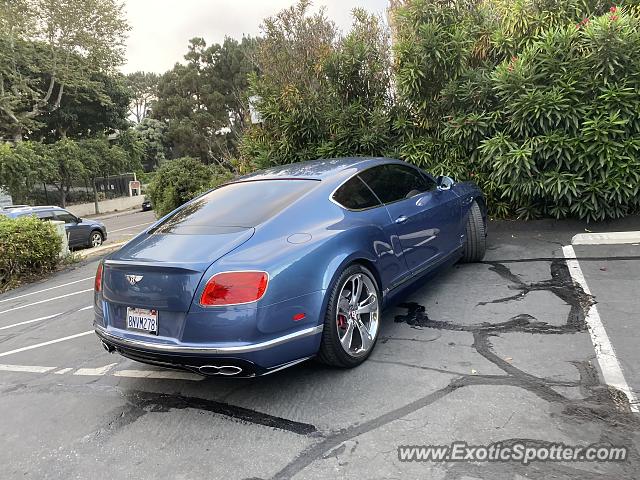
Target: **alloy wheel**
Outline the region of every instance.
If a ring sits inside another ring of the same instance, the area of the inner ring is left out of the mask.
[[[336,323],[339,340],[343,349],[349,356],[357,358],[367,354],[375,342],[379,327],[380,305],[376,288],[371,278],[363,273],[357,273],[350,276],[343,285],[339,295],[336,316]]]
[[[101,246],[103,241],[102,239],[102,235],[98,232],[94,232],[91,236],[91,245],[92,247],[96,247]]]

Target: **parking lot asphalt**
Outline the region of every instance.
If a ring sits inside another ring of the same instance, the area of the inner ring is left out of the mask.
[[[565,479],[640,478],[640,421],[623,393],[603,383],[602,358],[597,355],[585,314],[595,304],[630,388],[638,393],[640,381],[637,323],[640,245],[574,246],[577,259],[592,295],[574,282],[562,249],[578,231],[574,223],[502,223],[491,225],[488,252],[484,263],[455,265],[426,281],[384,313],[378,345],[369,360],[354,370],[338,370],[308,362],[270,376],[253,379],[205,378],[188,373],[145,366],[104,351],[92,331],[92,287],[97,258],[53,277],[0,296],[0,422],[2,478],[269,479],[273,478],[434,479]],[[399,445],[448,445],[454,440],[480,445],[523,441],[543,446],[558,442],[569,445],[612,444],[630,448],[626,462],[536,462],[526,465],[516,462],[400,462],[397,454]],[[147,218],[137,214],[116,221],[133,234]]]
[[[107,215],[103,217],[94,217],[94,219],[102,221],[107,228],[107,240],[104,244],[107,245],[129,240],[139,232],[150,225],[156,220],[155,213],[152,211],[143,212],[139,210],[130,210],[119,213]]]

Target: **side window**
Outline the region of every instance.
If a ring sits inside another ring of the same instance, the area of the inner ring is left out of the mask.
[[[69,213],[64,211],[57,211],[56,210],[55,215],[56,220],[63,221],[67,224],[74,223],[76,223],[76,217]]]
[[[374,207],[379,206],[380,202],[375,197],[371,191],[363,181],[357,176],[355,176],[343,185],[334,193],[333,198],[336,202],[348,209],[355,210],[362,210]]]
[[[437,182],[432,178],[428,175],[423,172],[421,172],[422,176],[424,179],[426,183],[428,188],[426,189],[429,191],[436,190],[437,188]]]
[[[372,168],[360,174],[362,178],[385,204],[412,197],[421,193],[435,189],[436,185],[432,180],[423,175],[417,170],[409,166],[394,164],[390,164]]]
[[[40,220],[47,221],[52,220],[54,219],[54,215],[53,211],[39,211],[35,214]]]

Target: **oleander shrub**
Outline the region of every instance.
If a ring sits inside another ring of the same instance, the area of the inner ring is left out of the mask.
[[[25,280],[42,275],[55,269],[63,261],[60,256],[61,240],[52,224],[48,222],[43,222],[33,217],[24,217],[16,219],[10,219],[0,215],[0,292],[13,287]]]
[[[266,21],[255,59],[259,72],[250,80],[250,89],[263,122],[248,129],[241,142],[242,166],[249,169],[321,157],[363,155],[397,156],[436,174],[448,174],[459,180],[473,179],[484,189],[492,215],[502,217],[575,217],[591,221],[614,218],[638,211],[640,166],[640,55],[638,35],[639,0],[630,0],[617,7],[604,0],[407,0],[393,2],[390,25],[394,33],[392,58],[386,34],[376,18],[356,9],[352,28],[343,36],[322,13],[308,14],[309,1],[304,0]]]
[[[613,7],[606,15],[584,19],[578,24],[548,30],[518,55],[502,62],[490,75],[492,99],[480,113],[461,112],[451,118],[445,129],[445,137],[472,154],[468,165],[505,214],[515,214],[522,218],[574,216],[588,221],[620,217],[638,210],[640,171],[640,23],[638,17],[622,9]]]

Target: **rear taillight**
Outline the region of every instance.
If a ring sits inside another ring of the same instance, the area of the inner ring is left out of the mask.
[[[267,289],[268,281],[268,276],[266,272],[256,271],[240,271],[238,272],[229,272],[219,273],[211,277],[207,283],[200,299],[200,304],[204,306],[217,306],[241,304],[254,302],[262,298]]]
[[[99,262],[95,277],[94,288],[95,292],[99,292],[102,290],[103,268],[103,262]]]

